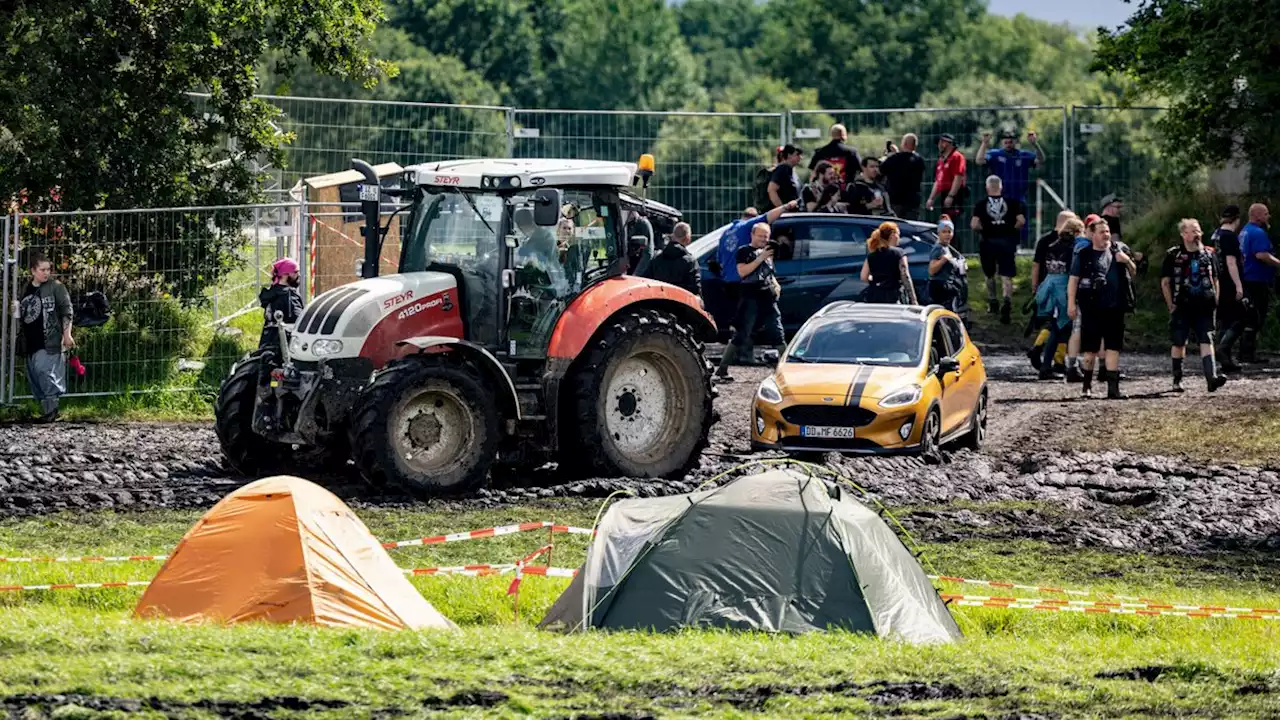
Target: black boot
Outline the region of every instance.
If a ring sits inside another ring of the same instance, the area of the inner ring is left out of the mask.
[[[1027,356],[1033,368],[1039,371],[1042,367],[1042,360],[1043,346],[1034,346],[1027,352]]]
[[[1213,393],[1227,383],[1227,377],[1218,374],[1215,359],[1211,354],[1202,358],[1203,369],[1206,380],[1208,392]]]
[[[1239,337],[1239,331],[1233,326],[1222,333],[1217,349],[1217,356],[1218,366],[1221,371],[1227,373],[1239,373],[1242,368],[1233,361],[1232,356],[1235,342]]]
[[[1182,385],[1183,373],[1183,358],[1172,358],[1173,385],[1172,390],[1179,393],[1184,392]]]
[[[1120,390],[1120,373],[1116,371],[1103,370],[1108,387],[1107,394],[1107,399],[1124,399],[1125,397]]]
[[[1082,373],[1081,377],[1082,387],[1082,396],[1086,398],[1092,397],[1093,370],[1086,367],[1081,367]]]
[[[1067,383],[1078,383],[1082,382],[1085,376],[1077,359],[1076,363],[1068,364],[1065,375]]]
[[[715,375],[718,380],[731,382],[734,379],[730,376],[728,368],[735,362],[739,352],[739,348],[731,343],[725,347],[724,353],[716,372]]]
[[[1011,319],[1012,307],[1011,298],[1005,297],[1000,308],[1000,323],[1007,325],[1011,323]]]
[[[1241,362],[1247,364],[1254,364],[1258,362],[1256,355],[1257,341],[1257,331],[1253,330],[1245,330],[1242,335],[1240,341],[1240,353],[1239,357]]]

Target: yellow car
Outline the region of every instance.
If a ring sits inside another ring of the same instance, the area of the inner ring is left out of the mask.
[[[986,372],[979,351],[972,343],[959,316],[940,306],[927,307],[837,302],[824,307],[801,327],[772,375],[762,382],[754,399],[751,434],[753,448],[803,453],[829,451],[876,454],[920,454],[933,463],[941,459],[941,446],[956,441],[976,450],[985,440],[988,404]]]

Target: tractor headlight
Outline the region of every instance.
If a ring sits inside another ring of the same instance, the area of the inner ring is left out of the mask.
[[[322,339],[312,342],[312,352],[315,356],[320,357],[335,355],[341,352],[343,348],[343,344],[341,340],[327,339]]]
[[[773,377],[768,377],[760,384],[757,395],[759,399],[772,404],[781,402],[782,398],[780,391]]]
[[[919,401],[923,392],[919,385],[910,385],[891,393],[879,401],[879,406],[887,408],[893,408],[911,405]]]
[[[297,354],[302,352],[303,343],[301,338],[298,334],[294,334],[289,344],[289,349],[291,354]]]

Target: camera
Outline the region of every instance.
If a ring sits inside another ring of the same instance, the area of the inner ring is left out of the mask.
[[[766,248],[776,251],[782,245],[779,241],[775,239],[769,239],[766,244]]]

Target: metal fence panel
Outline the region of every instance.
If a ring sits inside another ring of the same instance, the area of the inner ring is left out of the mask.
[[[306,245],[305,253],[306,291],[305,299],[309,301],[316,296],[333,288],[360,280],[356,265],[364,258],[364,237],[360,234],[365,222],[359,203],[320,203],[308,202],[305,211]],[[379,261],[379,275],[398,273],[402,231],[408,220],[408,211],[395,214],[393,209],[384,209],[380,220],[387,230],[381,245]]]
[[[0,298],[3,298],[3,314],[0,318],[0,402],[6,403],[10,402],[12,382],[12,357],[15,347],[12,336],[13,314],[10,300],[17,294],[10,289],[11,273],[10,253],[12,218],[5,216],[0,218]]]
[[[770,164],[784,131],[784,114],[515,110],[513,114],[513,156],[523,158],[561,158],[633,161],[646,152],[654,155],[657,168],[648,196],[681,210],[698,236],[739,217],[742,209],[752,203],[751,190],[757,170]]]
[[[1121,108],[1112,106],[1072,106],[1070,119],[1072,164],[1071,202],[1081,214],[1099,211],[1101,198],[1113,193],[1124,200],[1125,214],[1135,216],[1148,209],[1157,193],[1156,188],[1161,179],[1174,170],[1162,160],[1159,150],[1158,123],[1163,113],[1163,109],[1150,107]]]
[[[54,263],[55,276],[68,287],[74,301],[88,291],[103,291],[111,305],[112,318],[100,327],[75,329],[77,347],[70,355],[80,358],[85,373],[68,370],[68,395],[93,395],[217,386],[229,367],[246,350],[257,345],[262,315],[256,312],[258,287],[269,283],[271,262],[293,242],[297,204],[224,207],[16,214],[11,250],[21,259],[34,249],[46,253]],[[24,374],[14,372],[10,395],[14,398],[30,397]],[[19,287],[26,275],[14,273]]]

